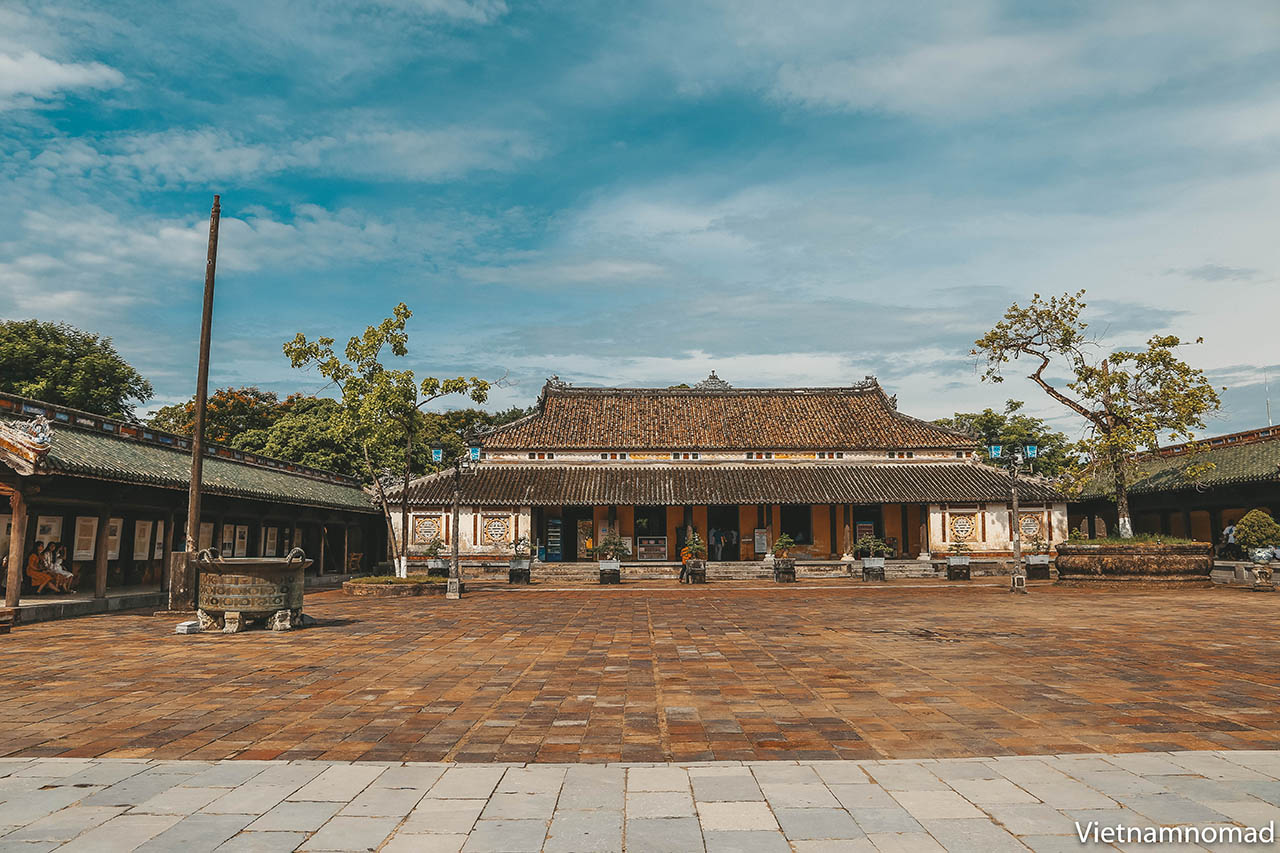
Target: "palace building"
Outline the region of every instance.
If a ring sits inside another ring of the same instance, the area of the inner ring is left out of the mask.
[[[844,388],[733,388],[714,374],[691,388],[578,388],[553,378],[544,385],[533,414],[481,435],[477,463],[460,477],[460,554],[469,562],[503,561],[517,540],[528,537],[535,557],[547,563],[591,560],[587,544],[612,529],[627,542],[634,562],[677,561],[688,530],[696,530],[707,544],[711,561],[759,561],[783,532],[797,542],[792,557],[833,561],[851,553],[859,536],[871,533],[889,543],[900,558],[943,556],[958,542],[974,556],[1007,556],[1011,547],[1011,476],[980,461],[975,439],[902,414],[873,377]],[[410,558],[421,559],[429,543],[437,539],[451,549],[455,473],[448,469],[410,482]],[[1066,499],[1044,481],[1020,479],[1020,523],[1024,538],[1056,543],[1067,536]],[[388,495],[399,531],[399,493]]]

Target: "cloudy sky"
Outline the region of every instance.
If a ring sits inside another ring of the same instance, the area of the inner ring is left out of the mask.
[[[484,0],[230,0],[221,3],[0,1],[0,316],[62,320],[105,334],[156,384],[158,405],[191,395],[209,206],[214,191],[224,195],[212,382],[307,391],[319,382],[288,367],[279,345],[298,331],[344,337],[409,303],[414,367],[438,375],[509,376],[494,403],[528,405],[549,373],[579,384],[662,385],[701,379],[712,369],[736,385],[844,384],[875,373],[907,412],[930,418],[1023,397],[1036,412],[1058,415],[1025,380],[982,386],[968,347],[1014,300],[1086,287],[1094,330],[1116,346],[1139,344],[1155,331],[1206,339],[1187,356],[1229,389],[1213,432],[1265,425],[1264,373],[1280,388],[1280,8],[1273,0],[1062,3],[689,0],[619,2]]]

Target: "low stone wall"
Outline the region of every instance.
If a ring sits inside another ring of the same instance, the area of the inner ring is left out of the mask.
[[[1129,544],[1113,544],[1063,543],[1057,547],[1056,565],[1060,583],[1082,585],[1105,583],[1160,586],[1210,586],[1213,563],[1212,547],[1207,543],[1181,544],[1135,543]]]
[[[354,583],[349,581],[342,584],[343,592],[348,595],[367,597],[404,597],[430,595],[444,595],[447,588],[446,584],[430,583],[410,583],[390,584]]]

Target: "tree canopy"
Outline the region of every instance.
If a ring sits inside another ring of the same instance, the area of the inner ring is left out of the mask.
[[[250,431],[267,429],[288,412],[297,398],[291,396],[282,403],[275,392],[265,391],[254,386],[235,387],[216,389],[207,399],[205,423],[205,438],[211,441],[227,443]],[[184,435],[193,435],[195,419],[195,396],[185,402],[159,408],[148,420],[148,424],[157,429]]]
[[[992,330],[976,341],[972,354],[987,359],[983,380],[1002,383],[1007,365],[1024,357],[1031,363],[1028,377],[1053,399],[1084,419],[1088,433],[1077,447],[1089,463],[1076,469],[1078,483],[1100,470],[1110,474],[1119,518],[1119,532],[1123,538],[1132,536],[1127,489],[1137,451],[1156,448],[1162,440],[1191,441],[1195,430],[1204,428],[1203,417],[1220,406],[1219,395],[1201,370],[1192,367],[1176,355],[1184,341],[1173,335],[1150,336],[1144,349],[1107,351],[1087,333],[1088,324],[1080,318],[1086,306],[1083,291],[1045,299],[1037,293],[1025,308],[1014,303]],[[1066,382],[1058,382],[1045,373],[1051,368],[1066,371]]]
[[[65,323],[51,323],[32,319],[0,321],[0,390],[105,416],[133,420],[136,404],[145,402],[153,396],[153,386],[115,350],[111,338],[85,332]]]
[[[1065,434],[1052,430],[1043,419],[1019,413],[1025,403],[1009,399],[1001,413],[988,407],[979,413],[957,413],[952,417],[934,421],[940,426],[970,435],[983,443],[978,455],[989,462],[987,446],[994,444],[1009,446],[1032,444],[1037,445],[1037,455],[1032,464],[1035,473],[1047,477],[1056,477],[1063,473],[1071,462],[1070,442]]]

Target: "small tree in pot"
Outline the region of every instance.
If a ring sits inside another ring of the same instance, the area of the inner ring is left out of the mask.
[[[1253,572],[1255,584],[1270,587],[1272,574],[1269,564],[1280,547],[1280,526],[1270,515],[1259,509],[1253,509],[1236,523],[1235,534],[1236,541],[1254,563]]]
[[[796,578],[795,565],[795,560],[788,556],[790,549],[796,546],[796,542],[787,533],[781,533],[773,543],[772,552],[774,559],[773,569],[775,582],[795,582]]]
[[[947,558],[947,580],[971,580],[969,545],[963,541],[954,541],[949,546],[950,553]]]
[[[445,542],[439,537],[433,537],[424,547],[423,552],[427,559],[428,576],[437,576],[442,577],[447,576],[448,570],[447,560],[443,556]]]
[[[684,571],[682,580],[687,580],[688,583],[706,583],[706,564],[707,550],[706,545],[696,530],[692,530],[682,550],[682,559]]]
[[[615,584],[620,583],[621,558],[629,552],[625,541],[620,537],[616,531],[609,529],[604,532],[599,543],[594,549],[594,554],[599,562],[599,583],[604,584]]]
[[[531,549],[528,537],[522,536],[513,543],[512,554],[509,563],[509,583],[515,583],[527,584],[531,582]]]
[[[862,577],[864,581],[875,580],[885,581],[885,562],[892,549],[881,539],[871,534],[864,534],[858,538],[855,544],[855,550],[861,555],[862,569]]]
[[[1038,535],[1027,543],[1029,553],[1024,557],[1028,579],[1046,580],[1050,578],[1050,565],[1049,544]]]

